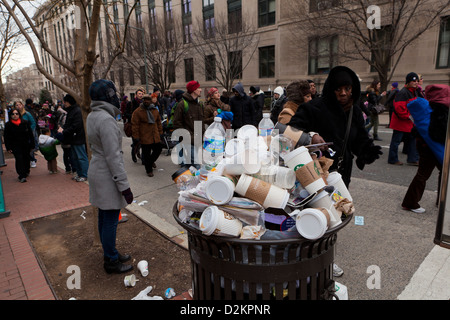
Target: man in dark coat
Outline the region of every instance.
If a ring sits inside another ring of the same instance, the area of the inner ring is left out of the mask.
[[[230,98],[230,102],[229,103],[233,117],[232,128],[235,130],[241,128],[242,126],[250,124],[251,125],[257,126],[255,114],[255,108],[254,104],[252,100],[245,92],[243,85],[240,82],[234,86],[232,90],[234,94],[234,96]]]
[[[381,147],[373,144],[373,140],[369,138],[364,126],[364,122],[361,110],[359,106],[359,101],[361,90],[359,80],[357,76],[350,68],[339,66],[331,70],[325,83],[322,96],[302,105],[292,118],[288,125],[309,133],[312,137],[311,143],[332,142],[333,144],[332,149],[337,153],[332,157],[329,153],[326,146],[322,148],[324,155],[328,158],[334,159],[334,164],[330,167],[330,171],[338,170],[342,176],[343,180],[348,188],[351,176],[353,157],[357,157],[356,163],[359,169],[363,169],[365,165],[374,162],[382,154]],[[352,117],[348,141],[345,150],[343,150],[348,120],[351,111]],[[342,154],[342,166],[338,167],[338,162]]]
[[[64,144],[70,144],[71,146],[72,156],[76,165],[77,177],[74,179],[78,182],[82,182],[87,180],[88,169],[89,167],[89,162],[86,150],[86,138],[81,109],[74,98],[71,95],[67,94],[63,99],[67,114],[65,123],[61,129],[60,127],[57,131],[63,134],[63,138]]]

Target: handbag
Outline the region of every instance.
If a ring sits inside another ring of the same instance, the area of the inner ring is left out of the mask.
[[[126,122],[124,125],[124,130],[125,134],[127,137],[131,137],[132,135],[132,124],[130,122]]]
[[[380,114],[384,112],[385,110],[385,106],[382,104],[377,104],[377,105],[373,107],[373,112],[374,110],[376,114]]]

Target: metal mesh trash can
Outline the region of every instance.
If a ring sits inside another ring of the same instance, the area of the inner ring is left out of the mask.
[[[334,251],[338,231],[348,224],[352,217],[348,215],[341,225],[327,231],[324,236],[316,240],[310,240],[303,238],[284,240],[245,240],[215,236],[206,236],[199,230],[181,221],[178,216],[177,202],[173,209],[174,218],[188,233],[188,239],[192,270],[193,296],[195,300],[319,300],[333,299],[334,291],[333,269]]]

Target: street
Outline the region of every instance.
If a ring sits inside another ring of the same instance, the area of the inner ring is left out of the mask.
[[[384,140],[375,142],[383,147],[383,154],[381,158],[361,171],[354,166],[350,189],[356,210],[354,216],[359,216],[357,225],[355,217],[338,235],[335,261],[344,271],[344,275],[336,280],[348,287],[349,300],[395,300],[401,294],[424,259],[435,246],[433,242],[438,211],[435,202],[437,194],[437,169],[429,180],[421,204],[428,211],[423,214],[417,214],[401,209],[401,202],[409,184],[415,174],[417,167],[405,165],[401,166],[394,166],[387,163],[387,156],[392,129],[385,128],[387,118],[383,115],[380,121],[379,136]],[[130,151],[131,138],[123,137],[123,149],[126,169],[136,203],[131,205],[138,210],[145,210],[149,219],[166,221],[171,227],[169,231],[173,237],[178,233],[185,234],[184,229],[175,222],[172,215],[172,208],[177,198],[178,189],[171,179],[171,175],[179,168],[163,150],[152,178],[148,177],[139,159],[137,163],[132,163]],[[406,155],[400,154],[400,161],[406,162]],[[62,152],[59,152],[60,166],[62,163]]]

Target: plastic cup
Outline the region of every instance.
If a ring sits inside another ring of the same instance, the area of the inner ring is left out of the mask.
[[[234,155],[242,152],[245,151],[245,144],[243,140],[235,138],[236,139],[232,139],[227,142],[225,148],[225,154],[227,157],[231,157],[234,156]]]
[[[242,222],[231,215],[221,210],[216,206],[210,206],[205,209],[202,214],[200,220],[200,228],[202,232],[206,235],[215,235],[229,237],[238,237],[242,229]]]
[[[206,183],[205,187],[207,196],[209,200],[213,203],[218,205],[222,205],[228,203],[232,198],[235,190],[235,186],[231,179],[223,176],[212,176]]]
[[[284,209],[286,206],[289,199],[289,194],[286,190],[266,182],[260,179],[255,178],[247,175],[243,173],[240,177],[235,189],[236,193],[240,194],[240,195],[257,202],[265,208],[279,208]]]
[[[237,138],[242,140],[246,143],[248,142],[246,141],[251,141],[258,138],[258,130],[255,126],[251,125],[244,125],[238,130],[237,134]]]
[[[307,148],[302,146],[285,155],[284,157],[284,161],[287,166],[294,169],[297,179],[307,191],[311,194],[321,189],[326,186],[325,182],[322,178],[318,169],[309,152]]]
[[[257,151],[248,149],[244,151],[229,158],[225,159],[224,173],[231,175],[240,175],[245,173],[248,174],[255,174],[260,170],[261,164],[258,160],[258,155]]]
[[[134,287],[136,283],[138,280],[136,278],[134,274],[130,275],[125,276],[124,281],[125,286],[128,287]]]
[[[273,165],[269,166],[262,167],[258,174],[258,178],[262,180],[270,183],[281,188],[288,189],[293,188],[295,184],[296,178],[295,172],[290,168]]]
[[[337,172],[330,172],[327,178],[327,183],[335,187],[335,192],[336,192],[343,197],[353,202],[353,200],[344,182],[343,182],[341,174]]]
[[[329,226],[334,227],[342,223],[341,218],[341,214],[335,209],[333,200],[331,199],[331,195],[327,193],[328,192],[322,190],[322,191],[317,194],[308,204],[309,207],[314,208],[325,208],[329,210],[330,214],[330,222]]]
[[[319,209],[312,208],[308,208],[299,212],[296,217],[296,227],[299,233],[305,238],[312,240],[318,239],[322,237],[325,233],[328,228],[328,224],[330,213],[328,210],[323,208]]]
[[[144,277],[148,276],[148,262],[145,260],[141,260],[137,265],[137,267],[141,273],[143,277]]]

